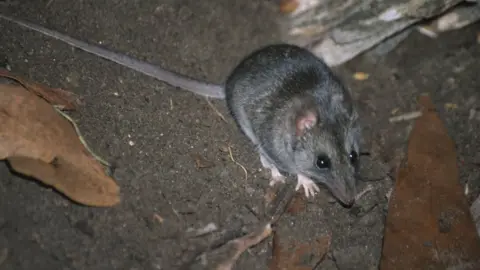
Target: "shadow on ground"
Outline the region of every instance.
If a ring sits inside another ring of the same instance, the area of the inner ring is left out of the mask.
[[[84,98],[86,105],[71,116],[77,121],[85,137],[96,152],[116,165],[114,176],[121,188],[123,202],[114,208],[98,209],[76,205],[57,193],[34,182],[13,176],[4,164],[0,164],[0,247],[8,251],[4,261],[0,262],[2,269],[174,269],[177,261],[190,247],[178,238],[187,228],[200,228],[213,221],[221,228],[248,226],[257,221],[249,210],[261,206],[269,175],[261,169],[259,158],[228,116],[225,123],[203,98],[187,93],[37,34],[2,21],[0,25],[0,59],[18,75],[75,92]],[[388,123],[393,110],[400,114],[416,110],[416,99],[420,93],[427,92],[432,95],[458,147],[462,183],[468,183],[472,198],[480,189],[480,168],[469,164],[480,163],[479,148],[480,118],[471,113],[480,108],[479,92],[480,46],[476,43],[478,24],[460,31],[446,34],[435,40],[415,33],[387,56],[364,55],[335,70],[353,91],[364,119],[365,149],[372,155],[363,165],[364,179],[378,181],[360,182],[361,189],[370,184],[375,188],[360,199],[356,207],[347,210],[332,202],[326,193],[309,202],[306,210],[311,218],[291,221],[292,228],[308,228],[307,236],[330,232],[333,240],[330,255],[317,269],[375,269],[379,260],[387,200],[385,196],[393,182],[391,173],[402,156],[411,122]],[[101,2],[55,0],[47,7],[44,1],[25,1],[11,8],[2,7],[1,11],[69,34],[85,41],[100,42],[105,46],[201,79],[220,82],[241,57],[262,45],[279,40],[273,9],[260,1],[126,1]],[[265,241],[241,257],[236,269],[266,269],[271,250],[271,241]],[[215,164],[212,168],[196,169],[193,156],[200,155]],[[359,71],[371,74],[367,81],[353,81],[352,74]],[[228,145],[236,161],[248,168],[248,175],[229,158]],[[222,114],[229,116],[222,101],[212,101]],[[170,222],[160,225],[155,214]],[[447,103],[457,104],[455,109],[445,109]]]

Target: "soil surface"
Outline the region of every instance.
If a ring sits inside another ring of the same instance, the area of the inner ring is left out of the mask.
[[[65,269],[175,269],[189,245],[188,240],[177,237],[190,228],[201,228],[212,222],[221,229],[246,226],[257,221],[251,211],[262,205],[269,178],[253,148],[235,126],[222,101],[211,101],[227,121],[223,121],[204,98],[175,88],[87,53],[73,49],[68,45],[1,20],[0,27],[0,63],[20,76],[81,95],[86,103],[77,112],[71,113],[89,144],[98,154],[115,164],[114,176],[121,189],[122,203],[112,208],[94,208],[77,205],[58,193],[36,182],[13,175],[5,163],[0,164],[0,268],[6,270]],[[480,26],[476,24],[461,30],[444,34],[435,40],[415,32],[388,55],[364,54],[335,70],[353,92],[363,118],[364,134],[363,150],[371,154],[362,158],[360,190],[370,185],[373,189],[362,196],[353,208],[347,210],[334,202],[326,191],[307,201],[306,210],[309,218],[291,219],[292,233],[316,234],[331,233],[332,239],[329,255],[316,269],[377,269],[381,250],[384,220],[388,201],[386,196],[394,181],[396,167],[404,152],[412,121],[389,123],[389,117],[417,110],[417,98],[420,93],[430,93],[457,146],[462,184],[469,184],[469,200],[479,193],[480,183],[480,150],[480,60],[480,45],[476,42]],[[205,80],[221,82],[232,68],[244,55],[263,45],[279,41],[276,9],[266,1],[187,0],[141,1],[77,1],[56,0],[52,1],[22,1],[13,6],[0,6],[0,12],[40,24],[86,41],[99,43],[114,50]],[[242,255],[234,269],[267,269],[271,254],[271,238]],[[209,168],[196,168],[196,155],[213,163]],[[356,71],[370,74],[367,80],[357,81],[352,78]],[[229,145],[236,163],[232,161],[227,150]],[[207,235],[194,241],[210,241]],[[248,170],[247,179],[242,168],[236,161]]]

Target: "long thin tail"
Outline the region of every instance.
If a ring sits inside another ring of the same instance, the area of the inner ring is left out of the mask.
[[[121,65],[137,71],[166,83],[170,85],[184,89],[200,95],[214,98],[225,99],[224,86],[200,81],[172,71],[167,70],[122,54],[109,51],[98,46],[87,43],[70,37],[61,33],[27,22],[16,19],[0,14],[0,18],[4,19],[24,27],[64,42],[72,46],[100,57],[117,63]]]

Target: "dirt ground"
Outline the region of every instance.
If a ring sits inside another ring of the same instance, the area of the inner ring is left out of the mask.
[[[263,203],[268,177],[252,147],[234,125],[222,101],[211,101],[228,120],[223,121],[202,97],[170,87],[160,82],[1,20],[0,27],[0,63],[23,77],[74,92],[82,96],[87,104],[71,115],[77,122],[89,144],[100,155],[116,165],[114,176],[121,189],[122,203],[112,208],[90,208],[73,203],[58,193],[35,182],[14,176],[3,162],[0,167],[0,269],[67,269],[174,269],[182,255],[189,247],[188,242],[179,240],[177,236],[189,228],[200,228],[214,221],[221,229],[252,224],[255,220],[250,211]],[[360,108],[364,127],[364,150],[372,154],[362,159],[362,178],[360,190],[370,184],[373,188],[351,209],[344,209],[324,192],[308,202],[306,218],[290,220],[293,234],[302,229],[303,237],[331,232],[332,242],[329,257],[315,269],[376,269],[380,255],[387,200],[385,196],[395,180],[394,170],[405,148],[411,122],[389,123],[393,110],[402,115],[415,110],[419,93],[430,92],[457,145],[462,183],[468,183],[470,200],[480,191],[480,159],[480,75],[480,46],[476,40],[480,25],[476,25],[433,39],[414,33],[395,50],[382,57],[367,53],[334,70],[352,90]],[[183,0],[145,1],[77,1],[56,0],[52,1],[24,1],[15,6],[0,7],[1,12],[49,27],[86,41],[101,42],[105,46],[201,79],[220,83],[236,62],[249,52],[261,46],[279,40],[275,11],[267,1]],[[235,269],[266,269],[271,256],[271,238],[242,255]],[[195,168],[195,153],[214,163],[213,167],[202,169]],[[355,81],[351,75],[358,71],[371,74],[367,81]],[[247,180],[241,167],[231,160],[226,149],[229,144],[236,161],[248,169]],[[167,222],[160,224],[153,214],[161,216]],[[196,241],[209,241],[207,236]]]

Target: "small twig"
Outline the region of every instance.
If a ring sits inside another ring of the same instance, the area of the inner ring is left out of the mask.
[[[387,193],[385,195],[386,198],[388,202],[389,202],[391,195],[394,189],[392,186]]]
[[[170,200],[168,200],[164,193],[161,190],[160,192],[162,196],[167,202],[170,206],[173,212],[177,217],[180,222],[183,223],[183,221],[180,215],[177,210],[173,207],[173,205]]]
[[[46,5],[46,9],[47,8],[52,4],[54,0],[49,0]]]
[[[226,123],[228,123],[226,119],[220,112],[211,102],[207,97],[206,100],[208,104],[221,119]]]
[[[254,215],[258,222],[260,220],[259,216],[250,206],[246,205],[244,205],[245,208],[253,215]]]
[[[70,122],[74,128],[77,134],[79,139],[84,146],[91,155],[98,161],[102,164],[107,167],[110,167],[110,164],[98,155],[94,153],[88,145],[83,137],[80,132],[80,130],[77,125],[70,116],[69,116],[56,106],[53,106],[56,111],[62,116]]]
[[[249,248],[259,243],[269,236],[271,235],[272,231],[271,224],[267,223],[251,233],[243,237],[234,240],[228,243],[234,248],[234,253],[229,257],[228,257],[215,267],[215,270],[231,270],[233,267],[236,261],[241,255],[244,251],[249,250]]]
[[[389,122],[392,123],[403,121],[407,121],[415,119],[421,116],[422,114],[422,112],[420,111],[416,111],[408,113],[407,113],[389,118]]]
[[[156,213],[154,213],[153,216],[153,218],[159,222],[161,225],[164,221],[164,218],[159,215]]]
[[[356,195],[355,198],[356,202],[358,200],[368,192],[372,190],[374,188],[370,185],[367,186],[367,187]]]
[[[337,270],[340,270],[340,266],[339,268],[338,263],[333,251],[330,253],[330,258],[334,264],[334,266],[335,266]]]
[[[191,238],[200,237],[214,232],[218,230],[218,228],[216,224],[212,222],[210,223],[209,223],[205,226],[199,229],[188,229],[186,233],[187,233],[186,238]]]
[[[245,174],[245,182],[247,182],[248,178],[248,172],[246,168],[242,164],[238,162],[233,158],[233,154],[231,148],[231,147],[232,146],[228,145],[229,156],[232,162],[236,163],[236,164],[242,168]]]
[[[218,249],[224,245],[228,242],[242,236],[243,232],[241,231],[241,227],[237,228],[234,228],[225,232],[220,236],[207,245],[202,245],[195,249],[189,256],[185,256],[186,258],[182,264],[179,268],[179,270],[188,270],[197,258],[203,255],[212,250]]]
[[[241,226],[235,229],[229,231],[209,245],[197,248],[184,262],[179,269],[183,270],[189,269],[196,259],[203,255],[207,256],[207,253],[221,248],[227,256],[223,257],[222,261],[216,261],[214,265],[210,265],[208,269],[225,270],[231,270],[235,262],[244,251],[257,244],[270,235],[272,231],[272,227],[286,210],[288,206],[295,194],[294,189],[292,185],[285,185],[280,191],[274,200],[269,205],[269,210],[256,229],[250,233],[246,235],[241,231]]]

